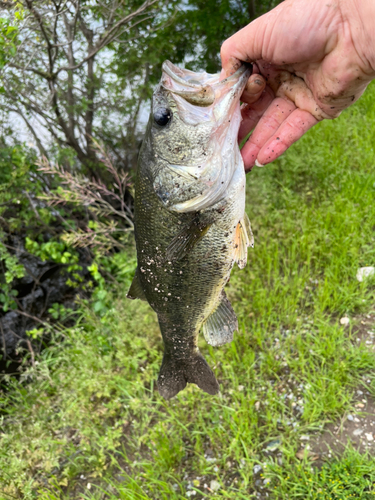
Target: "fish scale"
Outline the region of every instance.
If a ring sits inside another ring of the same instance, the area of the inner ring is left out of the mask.
[[[219,391],[219,384],[198,348],[198,337],[202,327],[206,340],[213,345],[220,345],[232,340],[237,324],[235,314],[223,290],[236,259],[241,267],[246,261],[247,246],[252,243],[250,227],[244,211],[245,201],[245,175],[236,139],[239,125],[239,97],[250,73],[245,67],[225,81],[219,82],[218,75],[197,74],[179,69],[167,61],[167,80],[164,72],[160,85],[155,90],[150,118],[139,158],[135,184],[135,232],[138,266],[128,297],[145,299],[157,313],[165,349],[158,381],[158,391],[167,399],[173,397],[190,382],[212,395]],[[199,88],[210,86],[215,100],[207,107],[207,93],[203,105],[199,106]],[[182,73],[191,81],[189,89],[181,91]],[[212,152],[217,142],[218,132],[223,142],[215,157]],[[192,86],[194,97],[191,104],[188,91]],[[214,110],[221,105],[223,109],[222,117]],[[205,152],[211,153],[202,167]],[[178,74],[177,83],[173,81],[173,74]],[[218,178],[223,185],[214,185]]]

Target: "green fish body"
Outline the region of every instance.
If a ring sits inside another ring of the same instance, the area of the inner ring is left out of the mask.
[[[230,342],[237,327],[237,318],[223,290],[235,261],[242,268],[246,264],[247,247],[253,243],[250,224],[245,213],[245,175],[237,141],[237,135],[240,122],[239,99],[250,73],[244,66],[226,80],[219,82],[219,76],[181,70],[167,61],[163,66],[163,76],[154,93],[151,113],[144,141],[140,152],[135,185],[135,230],[138,266],[128,297],[145,299],[157,313],[165,348],[163,360],[158,380],[158,391],[168,400],[184,388],[187,382],[196,384],[210,395],[219,392],[219,385],[212,371],[199,351],[197,343],[201,327],[208,343],[216,346]]]

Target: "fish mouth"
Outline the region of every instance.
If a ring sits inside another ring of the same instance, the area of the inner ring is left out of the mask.
[[[168,100],[173,100],[180,121],[189,126],[196,127],[202,126],[206,143],[205,151],[209,152],[209,156],[202,156],[191,164],[171,165],[175,174],[184,177],[189,176],[188,180],[195,179],[201,189],[198,195],[189,199],[174,202],[167,208],[179,213],[200,211],[212,206],[223,198],[237,168],[242,169],[242,162],[237,144],[237,135],[241,119],[240,106],[240,98],[250,75],[252,71],[251,67],[244,64],[232,75],[220,82],[220,74],[209,74],[205,72],[196,73],[186,69],[178,68],[167,60],[163,65],[163,73],[159,88],[168,93]]]
[[[182,69],[167,60],[163,63],[162,68],[163,74],[161,82],[162,86],[171,93],[181,97],[191,104],[201,107],[207,107],[217,103],[226,94],[231,90],[233,95],[237,95],[238,91],[242,92],[249,77],[252,71],[252,66],[244,63],[240,67],[234,74],[221,81],[220,80],[220,74],[209,74],[205,72],[193,72],[187,69]]]

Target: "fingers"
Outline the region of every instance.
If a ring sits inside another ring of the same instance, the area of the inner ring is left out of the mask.
[[[307,111],[314,116],[318,121],[326,118],[332,118],[340,114],[333,108],[328,115],[317,102],[311,90],[307,85],[304,79],[284,69],[281,69],[273,65],[262,61],[258,62],[260,70],[267,78],[267,83],[273,90],[276,96],[285,98],[295,103],[296,107]]]
[[[319,121],[329,117],[317,103],[311,91],[303,79],[259,60],[260,71],[267,76],[267,91],[263,93],[258,102],[249,105],[241,110],[243,119],[239,132],[240,141],[255,127],[254,131],[241,151],[246,171],[250,171],[256,162],[263,165],[271,162],[282,154],[307,131]],[[272,94],[276,96],[272,101]]]
[[[253,73],[249,78],[245,88],[241,97],[241,101],[249,104],[254,102],[258,100],[264,90],[266,86],[266,81],[264,77],[259,74],[259,70],[256,64],[253,64]],[[241,61],[235,59],[231,59],[229,69],[221,71],[220,78],[221,82],[223,80],[232,74],[242,65]]]
[[[260,151],[266,143],[276,132],[285,119],[297,108],[295,106],[291,101],[280,98],[274,98],[259,121],[254,131],[244,146],[241,151],[245,166],[245,171],[249,171],[254,165]]]
[[[258,100],[253,103],[246,103],[241,106],[242,121],[239,129],[238,140],[240,142],[253,130],[266,110],[269,106],[275,97],[273,91],[267,86],[261,94]]]
[[[318,105],[311,90],[307,86],[303,79],[289,73],[285,72],[288,76],[287,79],[282,82],[277,91],[276,95],[287,98],[294,102],[297,108],[306,111],[315,117],[319,121],[326,118],[331,118],[334,116],[330,116],[321,109],[320,105]]]
[[[262,128],[261,120],[252,135],[256,135],[256,139],[251,142],[249,140],[242,149],[241,152],[244,162],[246,172],[250,171],[257,161],[259,164],[264,165],[273,161],[281,155],[295,142],[299,139],[311,128],[319,121],[308,112],[300,109],[294,109],[276,128],[277,118],[275,121],[269,120],[269,133],[273,127],[272,134],[266,134]],[[268,140],[263,139],[269,135]]]
[[[319,122],[319,121],[307,111],[299,109],[295,109],[286,119],[268,141],[262,147],[258,153],[257,159],[259,163],[263,165],[272,162],[286,151],[292,144],[298,140],[311,128]]]
[[[261,96],[266,86],[266,82],[264,77],[259,74],[252,74],[248,81],[241,97],[242,101],[249,104],[256,102]]]

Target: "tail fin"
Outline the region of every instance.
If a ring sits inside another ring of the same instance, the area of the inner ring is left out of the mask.
[[[159,393],[167,400],[176,395],[185,388],[187,383],[194,383],[204,391],[212,395],[219,393],[219,385],[213,373],[203,356],[198,352],[192,357],[185,359],[180,359],[172,357],[169,353],[165,353],[157,382]]]

